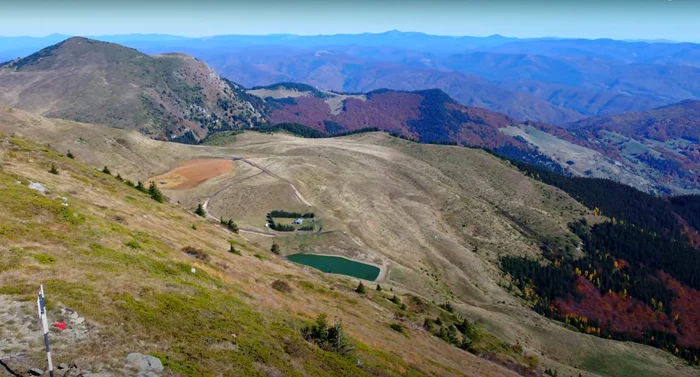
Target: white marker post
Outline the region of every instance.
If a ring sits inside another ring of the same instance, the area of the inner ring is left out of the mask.
[[[42,327],[45,347],[48,363],[49,376],[53,377],[53,368],[48,337],[49,328],[48,324],[47,315],[45,306],[43,286],[41,284],[39,294],[37,298],[38,311]]]

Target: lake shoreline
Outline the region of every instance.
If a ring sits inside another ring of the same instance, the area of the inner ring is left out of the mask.
[[[344,256],[339,255],[316,253],[296,253],[284,256],[288,261],[315,269],[320,271],[324,273],[328,273],[338,275],[351,277],[368,281],[375,282],[379,281],[384,279],[387,274],[388,268],[388,263],[381,265],[375,264],[377,263],[366,262],[359,260],[352,259]],[[366,279],[351,275],[334,272],[328,272],[316,267],[302,263],[297,262],[288,258],[296,255],[303,255],[324,257],[337,258],[345,260],[350,262],[373,267],[377,268],[378,270],[377,276],[373,279]]]

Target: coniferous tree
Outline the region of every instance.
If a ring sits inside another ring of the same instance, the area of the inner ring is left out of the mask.
[[[118,173],[116,177],[115,178],[120,181],[123,181],[124,180],[119,173]]]
[[[145,187],[141,181],[137,181],[137,183],[135,187],[138,190],[142,192],[147,193],[148,191]]]
[[[102,171],[102,172],[106,174],[110,174],[111,176],[111,172],[107,166],[105,166]]]
[[[237,224],[230,219],[229,220],[227,223],[227,228],[231,231],[237,234],[239,232],[239,228]]]
[[[195,211],[195,214],[202,217],[206,217],[206,213],[201,203],[199,203]]]
[[[355,291],[360,294],[365,294],[366,292],[365,286],[364,286],[362,282],[360,282]]]
[[[69,149],[66,156],[71,159],[74,159],[75,158],[73,154],[72,154],[70,150]]]
[[[164,199],[162,193],[158,188],[155,183],[155,182],[151,181],[148,191],[148,192],[152,199],[160,203],[164,203]]]
[[[380,285],[378,283],[376,289],[378,291],[382,291],[382,289]]]
[[[271,252],[274,254],[279,255],[281,253],[280,246],[275,242],[274,241],[271,248]]]
[[[50,168],[49,173],[53,174],[58,175],[59,173],[57,169],[53,163],[51,166],[51,170]]]

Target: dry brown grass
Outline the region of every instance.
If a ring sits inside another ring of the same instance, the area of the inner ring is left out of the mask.
[[[232,161],[227,159],[198,159],[186,161],[182,163],[175,168],[163,174],[148,179],[149,182],[154,180],[162,189],[179,190],[186,190],[194,188],[211,178],[224,174],[232,169]]]
[[[0,121],[0,130],[17,129],[29,137],[74,151],[78,159],[99,168],[107,163],[114,172],[128,170],[133,177],[147,177],[171,170],[181,163],[191,159],[243,157],[272,172],[278,179],[238,160],[233,171],[210,179],[189,190],[164,190],[165,194],[190,207],[214,194],[209,207],[215,216],[232,218],[241,224],[263,228],[264,215],[271,209],[303,210],[287,180],[296,186],[323,221],[324,229],[339,231],[325,235],[278,239],[283,248],[339,255],[387,266],[390,273],[381,284],[386,289],[392,287],[398,293],[413,292],[429,300],[454,302],[458,309],[509,343],[521,342],[527,354],[534,354],[543,360],[543,365],[583,375],[625,376],[630,371],[651,371],[660,376],[691,375],[695,373],[661,351],[637,345],[605,340],[575,333],[532,312],[500,287],[501,276],[494,262],[503,254],[537,254],[537,237],[558,237],[567,235],[566,223],[588,212],[562,192],[532,180],[484,152],[462,148],[414,144],[375,133],[336,139],[301,139],[289,136],[248,133],[238,135],[234,144],[220,148],[157,143],[132,133],[126,147],[114,140],[128,134],[122,131],[40,118],[16,110],[3,116],[20,123],[21,127]],[[480,364],[466,369],[463,363],[475,360],[444,346],[441,340],[423,336],[415,327],[408,330],[414,349],[403,343],[404,337],[384,325],[393,319],[393,312],[370,301],[351,299],[352,280],[301,269],[285,261],[248,258],[244,266],[230,253],[219,228],[200,224],[202,220],[168,211],[164,219],[140,218],[148,212],[129,210],[115,211],[133,227],[148,229],[179,250],[181,239],[198,239],[212,257],[211,265],[196,265],[243,293],[251,305],[310,318],[323,311],[340,314],[352,335],[368,346],[398,352],[404,360],[420,364],[430,357],[444,366],[476,375],[498,375],[500,368]],[[321,287],[344,283],[350,296],[313,293],[287,297],[271,287],[272,281],[289,274],[296,276],[287,281],[313,281]],[[248,240],[240,240],[244,254],[264,253],[272,242],[270,238],[243,233]],[[598,369],[589,366],[591,358],[603,351],[621,360],[634,359],[635,364]],[[122,207],[115,199],[105,202],[96,194],[91,200],[111,208]],[[376,313],[379,323],[367,325],[367,313]],[[78,134],[90,139],[88,146],[74,142]],[[114,280],[135,289],[131,280]],[[195,221],[199,225],[196,232],[187,227]],[[48,175],[43,168],[30,173]],[[60,182],[57,177],[49,177],[54,184]],[[645,360],[635,357],[642,352]]]

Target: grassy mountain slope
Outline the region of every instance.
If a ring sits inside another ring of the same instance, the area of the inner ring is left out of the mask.
[[[571,331],[532,312],[500,287],[501,276],[495,263],[500,255],[538,255],[538,240],[547,238],[566,243],[570,236],[563,224],[587,211],[564,194],[528,178],[484,152],[463,148],[417,144],[376,133],[333,139],[302,139],[290,136],[243,133],[221,147],[155,142],[135,132],[42,118],[14,110],[0,120],[0,132],[18,133],[64,152],[69,148],[76,158],[98,168],[106,165],[126,178],[141,179],[167,171],[188,159],[239,157],[231,171],[186,190],[162,190],[189,210],[210,197],[208,209],[213,215],[234,218],[242,228],[240,238],[170,205],[158,204],[104,174],[10,137],[3,146],[12,150],[3,155],[3,172],[25,183],[37,180],[68,200],[71,210],[87,219],[74,224],[58,215],[47,222],[58,225],[26,241],[15,237],[6,252],[18,261],[16,269],[0,272],[3,292],[29,298],[40,278],[58,301],[56,308],[71,307],[87,318],[114,347],[86,354],[94,365],[103,360],[106,368],[119,368],[126,353],[137,351],[163,356],[168,373],[183,375],[250,373],[271,366],[290,376],[302,370],[305,375],[350,373],[343,361],[298,339],[299,320],[311,321],[320,311],[341,317],[351,338],[364,345],[357,348],[364,372],[393,376],[393,370],[441,375],[508,375],[506,370],[482,360],[487,357],[509,365],[527,364],[527,357],[538,357],[540,369],[555,368],[563,375],[626,376],[631,370],[641,376],[689,376],[695,373],[664,352],[634,344],[609,341]],[[341,255],[382,265],[385,272],[379,283],[399,295],[409,308],[405,312],[372,289],[366,300],[350,292],[357,281],[298,269],[266,252],[274,239],[286,255],[297,251]],[[451,317],[428,303],[427,312],[414,305],[411,292],[426,303],[451,301],[458,312],[482,329],[476,359],[420,329],[426,317]],[[311,204],[328,234],[271,238],[263,225],[265,213],[272,209],[307,210],[294,189]],[[10,238],[20,228],[44,229],[38,218],[4,223],[2,237]],[[6,209],[30,215],[41,210],[24,211],[27,188],[17,185],[22,194]],[[200,248],[209,256],[209,261],[198,261],[180,251],[186,244]],[[276,278],[288,280],[295,294],[285,295],[269,288]],[[35,253],[52,255],[50,245],[57,244],[54,264],[40,264]],[[398,322],[408,331],[408,339],[388,328],[388,324]],[[234,240],[243,257],[227,254],[228,240]],[[57,344],[56,354],[70,362],[74,356]],[[179,314],[161,324],[167,306]],[[190,326],[190,318],[205,318],[207,326]],[[76,291],[98,298],[77,302]],[[59,169],[59,177],[46,172],[53,161]],[[217,337],[211,331],[220,329],[237,337]],[[269,350],[262,357],[256,344],[262,344]],[[251,256],[257,253],[268,260],[264,263]],[[43,357],[39,348],[33,356],[37,362]],[[144,340],[137,347],[128,337]],[[288,341],[302,349],[295,354]],[[133,239],[141,248],[126,246]],[[113,323],[125,323],[125,327],[111,328]],[[524,351],[509,347],[519,342]],[[197,268],[194,275],[184,266]],[[20,143],[26,151],[15,150]]]
[[[75,37],[44,49],[27,57],[0,65],[0,103],[17,107],[48,116],[138,130],[148,135],[162,139],[179,139],[185,141],[195,141],[205,137],[208,132],[253,124],[260,115],[237,85],[222,79],[205,64],[185,55],[171,54],[149,56],[124,46]]]
[[[407,322],[401,335],[387,325],[396,322],[392,305],[380,291],[361,296],[352,291],[354,282],[347,279],[330,278],[296,267],[243,238],[169,204],[160,204],[112,177],[41,146],[15,137],[0,136],[0,185],[2,189],[0,233],[2,259],[6,261],[0,269],[0,299],[4,304],[0,314],[11,319],[4,323],[0,359],[13,370],[23,372],[32,366],[43,365],[44,355],[37,334],[32,301],[40,283],[44,285],[48,300],[50,321],[65,319],[69,326],[63,333],[52,329],[54,363],[75,363],[82,371],[126,373],[123,360],[128,352],[150,353],[160,358],[166,369],[163,375],[213,376],[218,375],[360,376],[485,375],[515,377],[515,373],[442,342]],[[303,339],[299,330],[321,312],[340,318],[356,349],[349,358],[322,349]],[[282,293],[270,287],[275,279],[287,280],[293,293]],[[50,191],[42,194],[27,187],[30,182],[40,182]],[[85,322],[67,316],[66,307],[76,312]],[[194,255],[181,250],[187,245],[201,250]],[[228,252],[231,243],[242,255]],[[58,175],[47,172],[52,165],[58,169]],[[437,315],[438,309],[426,309]]]

